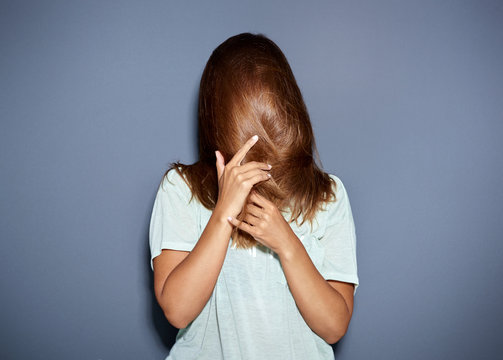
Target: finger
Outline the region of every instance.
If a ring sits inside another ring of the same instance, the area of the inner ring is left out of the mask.
[[[264,170],[269,170],[273,167],[271,165],[263,162],[251,161],[239,167],[240,171],[245,172],[257,168]]]
[[[225,168],[225,167],[223,155],[217,150],[215,152],[216,158],[216,162],[217,174],[219,180]]]
[[[247,173],[246,174],[247,177],[243,180],[247,182],[250,187],[250,188],[254,186],[256,184],[263,181],[269,180],[271,177],[271,175],[261,170],[256,170],[258,171],[251,171]]]
[[[256,205],[252,203],[249,203],[245,208],[246,213],[250,214],[258,218],[261,218],[262,210],[261,208]]]
[[[244,221],[248,224],[252,226],[256,226],[259,220],[260,220],[259,218],[252,215],[251,214],[247,214],[244,219]]]
[[[263,208],[265,208],[270,205],[270,201],[254,191],[253,190],[250,194],[249,199],[258,205]]]
[[[254,135],[244,144],[242,148],[240,148],[229,162],[230,164],[231,162],[232,166],[241,165],[241,161],[242,161],[246,154],[257,141],[259,136],[255,135]]]
[[[254,232],[254,231],[253,227],[243,222],[241,222],[234,218],[229,216],[227,219],[231,224],[248,233],[253,236]]]
[[[269,178],[273,176],[269,173],[268,169],[252,168],[246,171],[241,171],[241,168],[245,166],[244,164],[243,166],[237,167],[236,168],[239,173],[241,173],[241,177],[244,179],[248,179],[256,175],[263,174],[261,175],[265,175]]]

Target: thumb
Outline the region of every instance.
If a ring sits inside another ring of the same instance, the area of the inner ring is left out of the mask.
[[[215,151],[216,159],[216,164],[218,180],[220,180],[220,178],[225,168],[224,159],[221,153],[217,150]]]

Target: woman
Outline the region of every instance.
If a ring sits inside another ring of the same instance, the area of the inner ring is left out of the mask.
[[[191,165],[173,163],[163,177],[154,203],[150,226],[151,266],[154,272],[155,296],[169,322],[180,329],[167,359],[334,359],[332,347],[346,332],[352,315],[354,294],[358,285],[355,229],[350,205],[344,185],[338,177],[321,171],[312,158],[316,148],[310,121],[302,96],[286,58],[276,44],[264,36],[245,33],[231,37],[214,50],[205,67],[200,84],[198,117],[199,135],[199,160]]]

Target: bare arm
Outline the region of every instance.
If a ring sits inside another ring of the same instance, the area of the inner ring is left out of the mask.
[[[167,318],[174,327],[184,328],[201,312],[212,293],[225,258],[232,227],[221,213],[216,208],[195,247],[174,268],[170,273],[169,260],[163,261],[166,257],[162,254],[154,259],[154,277],[156,297]]]
[[[258,162],[250,162],[241,166],[241,161],[258,139],[251,138],[234,156],[225,166],[223,156],[218,151],[216,164],[219,183],[219,192],[217,204],[200,238],[190,253],[170,250],[164,251],[153,260],[154,272],[154,283],[156,298],[166,317],[172,325],[178,328],[184,328],[198,316],[211,296],[222,267],[226,255],[233,226],[227,222],[227,217],[239,214],[253,185],[269,179],[267,171],[271,169],[267,164]]]
[[[300,240],[296,237],[291,240],[290,246],[285,246],[282,251],[278,254],[291,292],[298,308],[309,327],[328,343],[333,344],[340,340],[345,334],[352,316],[353,306],[353,283],[325,280],[315,267]]]

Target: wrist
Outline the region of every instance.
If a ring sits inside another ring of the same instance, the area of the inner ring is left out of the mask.
[[[229,213],[223,209],[217,204],[213,212],[211,217],[218,223],[228,225],[231,230],[233,226],[228,220]]]
[[[305,248],[304,246],[294,233],[288,237],[284,243],[278,251],[274,251],[278,254],[278,256],[281,262],[282,263],[286,261],[290,261],[296,257],[298,252]]]

